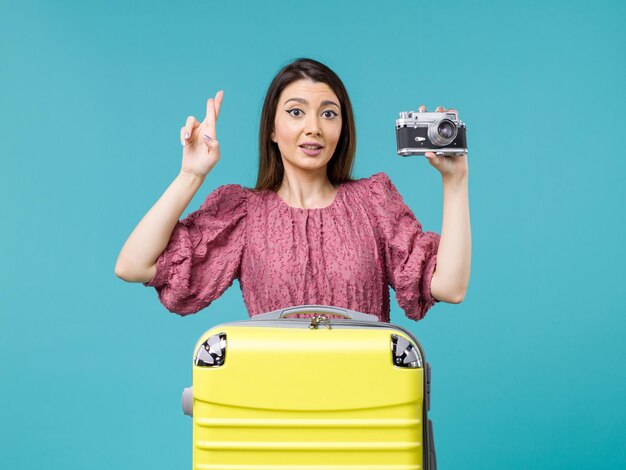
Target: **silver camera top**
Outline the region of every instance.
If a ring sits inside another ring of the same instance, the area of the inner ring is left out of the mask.
[[[427,125],[433,122],[444,119],[448,119],[454,122],[458,127],[465,127],[465,123],[459,120],[458,112],[456,111],[432,112],[420,111],[411,111],[407,112],[399,112],[400,115],[396,122],[396,126],[409,125],[407,126]]]

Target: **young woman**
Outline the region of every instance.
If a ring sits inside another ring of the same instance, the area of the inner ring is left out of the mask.
[[[307,304],[330,305],[377,315],[383,321],[389,321],[389,285],[395,290],[397,301],[408,317],[419,321],[436,301],[459,303],[465,296],[470,274],[471,241],[468,196],[468,169],[466,157],[442,157],[427,153],[429,161],[442,175],[444,199],[442,233],[425,232],[386,174],[380,173],[356,181],[350,177],[355,153],[355,127],[350,100],[341,80],[327,66],[310,59],[299,59],[282,68],[269,86],[262,112],[259,138],[260,148],[259,173],[254,190],[230,183],[210,193],[200,208],[179,222],[179,218],[221,156],[215,128],[223,98],[222,90],[207,101],[206,117],[201,123],[190,115],[180,133],[183,152],[181,172],[133,231],[119,254],[114,273],[122,279],[155,287],[163,304],[171,311],[182,315],[197,312],[212,303],[238,278],[249,316],[281,308]]]

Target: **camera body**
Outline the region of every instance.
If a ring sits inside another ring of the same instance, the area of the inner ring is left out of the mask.
[[[438,155],[459,156],[467,153],[466,132],[466,125],[460,120],[456,111],[433,112],[420,111],[416,112],[411,111],[407,112],[401,112],[396,122],[397,153],[402,156],[423,155],[427,152],[432,152]]]

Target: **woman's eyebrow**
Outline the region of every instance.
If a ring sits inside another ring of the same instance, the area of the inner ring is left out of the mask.
[[[340,109],[340,106],[336,103],[330,100],[324,100],[323,102],[322,100],[320,107],[322,107],[328,105],[333,105]],[[291,98],[287,100],[284,104],[288,103],[290,101],[295,101],[299,102],[303,104],[308,104],[308,101],[302,98]]]

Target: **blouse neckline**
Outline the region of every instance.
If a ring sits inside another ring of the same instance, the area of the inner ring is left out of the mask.
[[[318,208],[302,208],[290,206],[285,200],[274,191],[269,191],[278,201],[282,205],[287,208],[292,210],[305,212],[306,211],[322,211],[330,209],[338,203],[339,196],[343,189],[346,183],[341,183],[339,187],[332,202],[328,205],[324,207]]]

